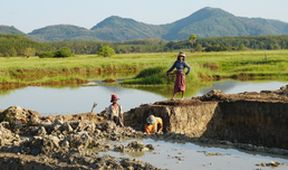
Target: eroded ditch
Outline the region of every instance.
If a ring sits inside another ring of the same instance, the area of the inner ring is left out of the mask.
[[[224,169],[228,168],[239,169],[262,169],[274,167],[281,169],[288,169],[287,132],[288,91],[287,86],[275,91],[264,91],[260,93],[245,93],[234,95],[227,95],[217,91],[213,91],[201,97],[183,100],[157,102],[151,105],[144,105],[131,110],[125,114],[125,123],[127,127],[122,128],[118,127],[112,122],[106,120],[104,116],[89,113],[73,115],[42,117],[36,112],[18,107],[11,107],[3,111],[0,115],[0,152],[0,166],[4,169],[135,169],[192,169]],[[163,118],[165,125],[166,133],[159,135],[147,136],[141,132],[146,116],[152,113]]]

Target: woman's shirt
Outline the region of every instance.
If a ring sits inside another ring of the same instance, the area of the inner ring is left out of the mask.
[[[123,107],[118,104],[117,104],[115,108],[112,103],[107,109],[106,107],[106,113],[108,116],[108,117],[112,119],[114,116],[118,117],[122,117],[123,115],[122,108]]]
[[[189,74],[190,70],[190,66],[184,61],[181,61],[177,60],[173,65],[167,72],[168,73],[169,73],[174,70],[175,67],[177,71],[184,71],[184,68],[187,68],[188,69],[186,73],[186,75]]]

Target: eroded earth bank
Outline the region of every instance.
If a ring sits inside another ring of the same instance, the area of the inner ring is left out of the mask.
[[[148,163],[134,159],[100,154],[111,151],[120,153],[127,152],[146,152],[153,151],[155,146],[141,143],[137,139],[150,138],[159,140],[219,144],[249,150],[255,150],[263,152],[270,152],[288,156],[288,86],[275,91],[263,91],[259,93],[244,93],[228,95],[216,90],[210,92],[203,96],[190,99],[158,102],[152,104],[142,105],[125,113],[125,128],[118,127],[112,122],[107,120],[104,115],[92,113],[85,113],[73,115],[41,117],[38,112],[33,111],[14,106],[0,112],[0,169],[159,169]],[[163,134],[148,136],[142,133],[144,122],[149,113],[161,117],[164,121],[165,130]],[[130,140],[124,144],[117,141]]]

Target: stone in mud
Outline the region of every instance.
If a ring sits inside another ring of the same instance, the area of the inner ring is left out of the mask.
[[[153,145],[149,144],[148,145],[144,145],[143,143],[137,141],[133,141],[129,143],[128,142],[127,146],[125,146],[121,144],[117,146],[114,147],[114,151],[121,152],[141,152],[150,151],[154,150],[154,149]]]
[[[37,134],[38,136],[42,136],[42,137],[46,135],[47,133],[46,129],[44,128],[46,127],[41,126],[38,130]]]
[[[280,90],[276,91],[277,93],[283,95],[288,96],[288,85],[281,87]]]
[[[133,160],[125,158],[123,158],[120,162],[120,164],[124,167],[128,169],[135,170],[133,169],[142,170],[159,170],[159,169],[148,163],[144,163],[144,162],[133,159]]]
[[[215,101],[220,100],[225,100],[225,94],[220,90],[215,89],[213,90],[212,90],[207,93],[200,98],[202,101],[212,101],[217,100]]]
[[[113,132],[116,128],[117,127],[115,123],[111,121],[106,121],[106,122],[98,124],[97,124],[96,128],[102,131],[109,132],[107,133]]]
[[[16,134],[11,132],[10,130],[5,127],[6,125],[7,127],[7,123],[2,123],[4,122],[0,123],[0,146],[5,146],[19,144],[20,142],[20,140],[19,135]]]
[[[83,149],[88,147],[91,142],[92,144],[92,139],[87,132],[83,131],[81,132],[79,132],[75,134],[70,134],[66,139],[69,143],[71,147],[79,149]]]
[[[270,167],[275,168],[281,165],[281,163],[273,161],[272,161],[268,163],[264,163],[256,164],[256,166],[265,167]]]
[[[69,123],[70,122],[67,122],[63,123],[59,129],[60,129],[60,131],[64,132],[69,133],[73,132],[74,129],[73,129]]]
[[[16,106],[12,106],[4,110],[0,115],[0,122],[5,121],[9,122],[13,128],[21,128],[22,125],[26,125],[26,124],[30,125],[34,125],[39,123],[39,113],[37,112],[21,108],[22,107]]]
[[[27,141],[24,146],[28,148],[29,148],[27,152],[33,155],[38,155],[42,153],[45,154],[47,154],[55,152],[61,149],[60,146],[60,140],[57,136],[51,135],[47,135],[43,136],[34,136],[32,139],[32,140]]]
[[[108,155],[106,155],[102,157],[97,159],[96,161],[97,161],[95,169],[120,169],[118,170],[125,169],[120,165],[122,164],[117,163],[119,162],[115,160],[115,158]]]

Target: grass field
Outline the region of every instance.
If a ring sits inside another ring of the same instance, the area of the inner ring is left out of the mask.
[[[0,58],[0,84],[21,84],[25,85],[38,84],[48,84],[52,82],[83,82],[87,80],[91,80],[111,78],[115,79],[122,78],[130,78],[135,76],[144,69],[151,68],[160,67],[162,72],[149,78],[141,77],[126,81],[131,84],[157,84],[166,83],[166,81],[156,81],[172,65],[176,58],[177,53],[145,53],[143,54],[126,54],[116,55],[110,58],[105,58],[94,55],[78,56],[60,59],[58,58],[40,58],[36,57],[24,58],[18,57]],[[288,50],[277,51],[252,51],[230,52],[213,52],[207,53],[203,52],[199,53],[193,53],[187,52],[187,61],[192,68],[191,74],[188,78],[188,81],[197,82],[202,82],[214,79],[230,78],[239,79],[255,79],[288,80]]]

